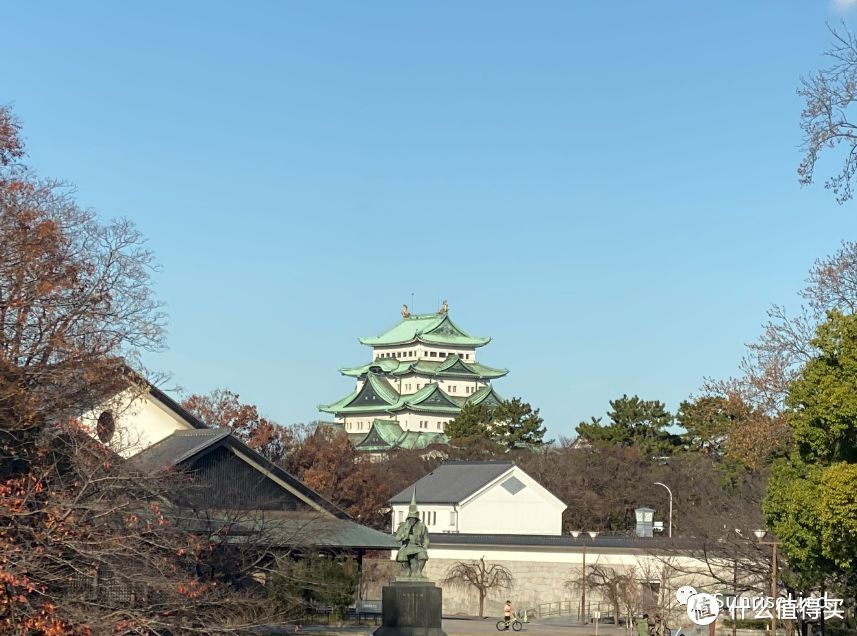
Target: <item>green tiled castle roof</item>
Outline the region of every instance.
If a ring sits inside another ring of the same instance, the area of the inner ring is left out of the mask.
[[[349,439],[358,451],[365,452],[388,452],[396,449],[415,450],[423,449],[432,444],[448,444],[449,438],[444,434],[439,432],[417,431],[404,431],[397,421],[392,420],[374,419],[368,432],[346,433]],[[326,423],[324,424],[340,431],[344,431],[343,425],[336,423]]]
[[[366,452],[384,452],[396,449],[421,449],[433,443],[446,443],[449,439],[442,433],[418,431],[404,431],[396,421],[375,419],[372,424],[368,433],[354,445],[358,450]]]
[[[471,378],[478,379],[494,379],[502,377],[508,374],[508,370],[489,367],[476,362],[464,362],[457,354],[440,361],[429,361],[425,360],[411,361],[406,361],[393,358],[383,358],[360,366],[340,369],[341,374],[352,377],[361,377],[371,371],[397,376],[415,375]]]
[[[432,344],[454,346],[479,347],[489,343],[491,338],[475,337],[471,336],[455,325],[447,314],[431,314],[411,315],[405,318],[386,332],[376,337],[366,337],[358,339],[362,344],[373,346],[388,346],[406,344],[417,341]]]
[[[363,386],[337,402],[327,405],[319,405],[320,411],[337,414],[352,414],[386,412],[392,413],[407,410],[431,413],[457,414],[463,403],[454,399],[441,390],[437,383],[429,383],[413,394],[400,395],[382,376],[369,372]],[[472,396],[479,396],[481,390]]]
[[[466,403],[484,404],[490,406],[497,406],[502,400],[490,384],[470,396],[454,397],[447,394],[435,383],[428,383],[413,394],[399,395],[389,382],[379,375],[369,371],[363,386],[337,402],[317,407],[322,411],[338,415],[369,413],[392,413],[410,410],[425,413],[432,413],[456,415]]]
[[[503,398],[498,395],[492,386],[488,385],[478,391],[467,398],[466,403],[479,404],[483,404],[489,407],[494,407],[498,406],[503,402]]]

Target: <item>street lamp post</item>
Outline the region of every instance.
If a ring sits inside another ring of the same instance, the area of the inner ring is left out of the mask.
[[[584,543],[582,547],[582,575],[581,596],[581,600],[579,622],[585,624],[586,598],[586,544]],[[579,530],[573,530],[569,533],[576,539],[583,533]],[[588,531],[587,533],[591,539],[595,539],[599,533],[598,531]]]
[[[771,591],[772,601],[774,605],[772,609],[771,628],[771,636],[776,636],[776,600],[778,596],[777,573],[777,548],[780,542],[774,540],[768,541],[763,541],[767,534],[767,531],[763,529],[753,531],[760,545],[768,545],[772,546]]]
[[[671,491],[669,487],[665,484],[661,482],[654,482],[654,485],[658,485],[664,487],[667,491],[669,495],[669,512],[668,535],[671,539],[672,536],[672,522],[673,500],[673,496]]]

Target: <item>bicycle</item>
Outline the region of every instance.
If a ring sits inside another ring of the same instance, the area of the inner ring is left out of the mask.
[[[508,621],[504,619],[497,621],[496,627],[498,631],[507,631],[511,627],[512,630],[517,632],[522,630],[523,626],[522,622],[516,618],[513,618]]]

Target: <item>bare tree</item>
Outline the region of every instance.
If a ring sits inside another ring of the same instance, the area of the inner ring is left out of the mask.
[[[565,585],[569,589],[573,590],[585,587],[587,591],[594,592],[607,601],[611,605],[617,626],[623,614],[627,617],[626,628],[630,629],[633,624],[632,617],[637,614],[642,600],[641,584],[637,575],[637,570],[634,566],[616,567],[596,564],[587,569],[586,573],[580,577],[567,581]]]
[[[163,315],[149,283],[154,264],[141,235],[128,220],[103,223],[75,203],[72,190],[57,182],[40,179],[16,162],[23,154],[16,120],[0,107],[0,633],[64,634],[135,633],[163,634],[236,632],[257,621],[267,609],[243,586],[255,557],[236,563],[232,546],[238,526],[228,520],[194,518],[173,500],[176,489],[167,477],[141,474],[85,431],[75,418],[134,383],[127,373],[129,362],[139,368],[139,352],[163,346]],[[103,421],[100,432],[107,437],[110,427]]]
[[[471,587],[477,590],[479,597],[479,616],[484,618],[484,601],[489,591],[493,589],[510,589],[514,582],[514,578],[510,570],[501,564],[487,564],[483,557],[474,561],[460,561],[451,565],[441,583],[454,587],[460,587],[465,589]]]
[[[811,342],[820,323],[826,320],[827,312],[834,310],[852,314],[857,308],[857,241],[844,241],[838,251],[832,255],[816,261],[810,271],[804,289],[798,293],[803,302],[798,312],[792,315],[782,305],[773,305],[768,312],[768,319],[763,326],[763,332],[757,341],[749,344],[747,353],[740,365],[741,376],[724,381],[708,380],[703,388],[706,392],[718,395],[734,396],[772,416],[782,413],[789,386],[805,363],[817,353]]]
[[[801,79],[801,84],[797,92],[805,101],[800,124],[803,134],[802,148],[804,155],[798,169],[799,182],[803,185],[812,184],[818,159],[823,149],[842,148],[841,171],[826,180],[825,187],[832,190],[838,203],[842,204],[852,198],[854,177],[857,170],[857,127],[849,117],[849,110],[857,97],[857,38],[843,26],[840,32],[830,27],[834,42],[824,55],[831,61],[829,66]]]

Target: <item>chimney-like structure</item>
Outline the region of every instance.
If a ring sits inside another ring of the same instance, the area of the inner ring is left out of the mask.
[[[636,526],[635,533],[637,537],[653,538],[653,518],[655,510],[647,507],[641,507],[636,509],[635,508]]]

